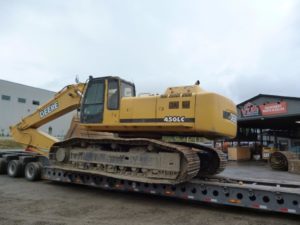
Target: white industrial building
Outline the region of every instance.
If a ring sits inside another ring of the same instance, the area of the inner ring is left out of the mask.
[[[34,112],[36,108],[46,102],[54,96],[55,92],[50,91],[21,84],[3,80],[0,79],[0,136],[9,136],[9,126],[13,125],[17,123],[24,117]],[[52,133],[53,136],[59,137],[63,137],[66,133],[69,127],[73,114],[69,113],[39,128],[43,131],[47,133]]]

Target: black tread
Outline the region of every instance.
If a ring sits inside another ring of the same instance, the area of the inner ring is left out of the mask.
[[[22,176],[23,172],[23,168],[22,163],[18,160],[12,160],[10,161],[9,162],[7,168],[7,174],[11,177],[18,177]]]
[[[288,170],[288,166],[289,160],[297,159],[298,157],[296,153],[288,151],[279,151],[272,153],[269,159],[269,162],[272,169],[277,170],[286,171]]]
[[[7,161],[5,159],[1,158],[0,159],[0,174],[7,174]]]
[[[182,142],[175,142],[175,144],[178,144],[194,148],[198,150],[198,155],[200,159],[200,169],[198,174],[196,177],[200,178],[203,177],[218,174],[224,171],[226,167],[227,163],[227,159],[225,154],[221,151],[198,143]]]
[[[60,148],[66,148],[71,146],[75,147],[80,147],[84,148],[89,145],[100,144],[110,144],[114,143],[122,145],[135,146],[144,145],[148,145],[150,144],[159,148],[163,151],[170,152],[177,152],[181,154],[182,158],[187,162],[183,166],[180,174],[177,179],[166,182],[174,184],[188,181],[197,176],[200,168],[200,163],[199,158],[196,151],[191,148],[187,146],[165,142],[160,140],[144,138],[123,138],[105,137],[103,138],[94,139],[88,138],[71,138],[61,142],[57,142],[51,147],[49,157],[50,155],[50,159],[55,159],[54,155],[56,151]],[[159,180],[157,179],[149,179],[148,183],[156,182]]]
[[[31,162],[27,164],[24,171],[25,176],[27,180],[32,181],[36,181],[41,179],[41,175],[42,169],[41,165],[37,162]]]

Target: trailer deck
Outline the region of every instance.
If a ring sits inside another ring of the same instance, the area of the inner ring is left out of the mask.
[[[129,181],[101,176],[95,174],[64,170],[53,166],[44,164],[42,171],[42,179],[67,183],[81,184],[108,190],[127,192],[135,192],[174,198],[183,199],[191,201],[212,203],[221,205],[225,205],[269,211],[300,215],[300,188],[299,175],[291,174],[283,172],[272,171],[265,163],[257,162],[255,166],[248,163],[244,166],[234,163],[229,164],[229,168],[219,176],[205,177],[202,179],[194,179],[189,182],[176,185],[156,184]],[[19,151],[12,152],[10,151],[1,151],[0,157],[10,160],[17,159],[25,163],[28,157],[40,157],[35,154]],[[271,177],[273,179],[265,179]]]
[[[189,182],[177,185],[152,184],[122,180],[95,175],[80,173],[76,173],[52,167],[44,167],[43,178],[48,180],[86,185],[100,188],[110,190],[130,192],[136,192],[154,195],[183,199],[193,201],[205,202],[217,204],[235,206],[270,211],[300,215],[300,182],[281,182],[269,180],[257,179],[233,179],[228,177],[222,176],[207,177],[202,180],[196,179]]]

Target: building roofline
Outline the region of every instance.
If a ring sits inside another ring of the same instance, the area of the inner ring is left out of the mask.
[[[237,107],[238,107],[245,104],[246,103],[254,100],[255,99],[262,97],[280,98],[282,98],[296,100],[300,101],[300,97],[283,96],[277,95],[263,94],[259,94],[255,96],[242,102],[237,105]]]
[[[32,86],[23,84],[10,81],[6,80],[0,79],[0,82],[5,82],[10,83],[16,85],[22,86],[25,87],[23,86],[36,89],[44,91],[48,91],[49,92],[54,93],[56,92],[45,89]]]

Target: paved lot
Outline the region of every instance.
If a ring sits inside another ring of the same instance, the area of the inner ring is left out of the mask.
[[[254,162],[256,161],[239,162],[239,163],[230,161],[226,169],[221,175],[227,176],[233,178],[237,178],[237,179],[241,178],[246,179],[263,179],[281,181],[285,181],[300,182],[300,175],[289,173],[284,171],[280,171],[272,170],[269,165],[265,162],[264,161],[260,161]]]
[[[188,224],[219,225],[223,224],[236,225],[257,225],[270,224],[274,225],[295,224],[299,225],[299,217],[288,215],[261,212],[231,207],[223,207],[211,205],[194,203],[177,200],[132,193],[123,193],[106,191],[94,188],[76,185],[68,185],[44,181],[40,182],[28,182],[21,178],[13,179],[6,176],[0,176],[0,224],[6,225],[13,224],[34,224],[38,225],[79,224],[101,224],[110,225],[114,224],[131,225],[151,225],[168,224],[177,225]],[[259,164],[259,166],[255,166],[251,163],[244,163],[242,164],[231,164],[224,174],[234,176],[240,174],[250,176],[257,174],[259,170],[261,178],[270,178],[270,174],[278,176],[277,172],[270,172],[264,164]],[[292,176],[288,178],[300,180],[300,176]]]

